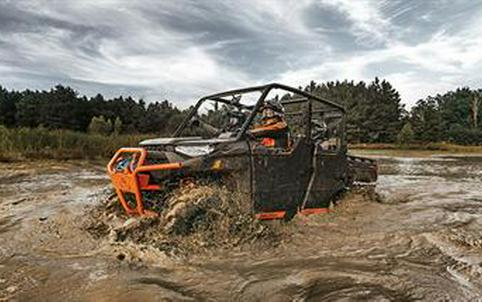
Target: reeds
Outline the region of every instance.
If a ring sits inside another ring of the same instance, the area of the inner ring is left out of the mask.
[[[98,134],[90,134],[66,130],[50,130],[42,127],[36,128],[7,128],[0,125],[0,161],[28,159],[73,159],[108,158],[119,148],[125,146],[137,146],[139,141],[153,136],[145,135],[114,135],[106,136]]]

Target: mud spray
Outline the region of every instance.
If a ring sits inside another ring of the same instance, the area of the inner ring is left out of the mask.
[[[173,258],[187,258],[218,249],[225,249],[242,248],[247,246],[261,248],[275,247],[282,239],[281,229],[272,224],[263,223],[253,218],[249,206],[249,202],[242,199],[241,195],[229,191],[224,187],[215,184],[205,185],[188,184],[172,192],[164,203],[166,206],[159,211],[159,216],[151,217],[127,217],[114,194],[104,202],[88,212],[91,218],[86,222],[85,229],[93,236],[98,239],[109,238],[111,243],[115,245],[126,244],[143,248],[153,248]],[[121,253],[117,257],[124,260],[125,256]]]

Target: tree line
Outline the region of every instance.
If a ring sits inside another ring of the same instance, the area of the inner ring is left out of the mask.
[[[469,145],[482,145],[482,124],[480,116],[482,115],[482,89],[472,89],[465,87],[433,96],[428,96],[424,99],[418,100],[414,106],[408,111],[401,102],[400,95],[388,81],[375,78],[371,83],[347,81],[328,82],[319,84],[312,82],[303,89],[344,105],[347,110],[347,133],[350,143],[416,143],[445,142]]]
[[[463,144],[482,144],[482,124],[479,117],[482,109],[482,89],[459,88],[441,95],[430,96],[420,100],[408,111],[401,102],[399,92],[387,81],[376,78],[370,82],[341,81],[321,83],[312,82],[301,89],[342,104],[347,110],[347,133],[350,143],[374,143],[449,142]],[[70,87],[58,85],[47,91],[34,91],[30,90],[20,91],[8,90],[0,85],[0,124],[9,128],[22,127],[44,127],[48,129],[67,129],[76,131],[106,134],[115,134],[156,133],[162,136],[171,133],[187,113],[189,109],[181,110],[168,101],[147,103],[141,99],[136,100],[131,97],[118,97],[107,99],[100,94],[90,98],[80,95]]]
[[[143,99],[135,100],[131,97],[116,97],[108,100],[100,94],[90,98],[80,96],[72,88],[58,85],[48,91],[34,91],[30,90],[20,91],[10,91],[0,86],[0,124],[10,128],[17,127],[28,127],[32,128],[41,126],[50,129],[65,129],[86,132],[90,130],[104,134],[115,133],[133,134],[138,133],[155,133],[166,134],[174,129],[184,116],[185,112],[177,108],[167,100],[147,104]]]
[[[482,145],[482,124],[479,117],[482,113],[482,89],[474,90],[464,87],[446,93],[428,97],[418,101],[411,111],[410,120],[409,120],[414,132],[415,139],[422,141],[446,141],[469,145]]]

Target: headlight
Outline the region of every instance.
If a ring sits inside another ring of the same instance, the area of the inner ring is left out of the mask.
[[[202,156],[211,153],[214,149],[215,148],[209,145],[203,145],[201,146],[177,146],[175,147],[175,151],[184,155],[191,157]]]

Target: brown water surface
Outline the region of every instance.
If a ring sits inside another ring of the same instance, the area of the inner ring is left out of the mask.
[[[380,203],[351,193],[344,199],[334,213],[320,217],[300,218],[280,227],[287,230],[286,237],[277,248],[256,249],[245,247],[234,250],[214,251],[184,259],[169,258],[153,247],[114,243],[108,238],[93,238],[83,227],[89,208],[98,204],[109,195],[109,185],[103,167],[88,162],[0,164],[0,299],[48,301],[156,301],[160,300],[187,301],[212,300],[249,301],[349,301],[365,300],[384,301],[430,300],[474,301],[482,296],[482,157],[382,157],[379,162],[380,176],[377,187]]]

